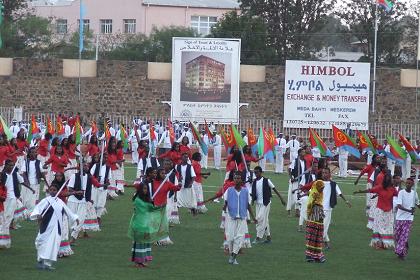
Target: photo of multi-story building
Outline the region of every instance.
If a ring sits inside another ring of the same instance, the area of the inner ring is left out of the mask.
[[[181,101],[206,102],[230,102],[230,93],[231,89],[230,76],[227,72],[230,55],[224,54],[201,53],[200,55],[195,55],[189,52],[185,52],[185,57],[183,61],[182,68],[181,97]]]
[[[197,90],[198,92],[202,91],[204,92],[210,90],[223,90],[225,83],[225,64],[213,59],[203,55],[202,55],[186,63],[186,74],[185,87]]]

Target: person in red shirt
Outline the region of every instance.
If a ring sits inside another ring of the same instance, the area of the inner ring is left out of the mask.
[[[305,149],[304,162],[305,160],[305,166],[308,167],[312,166],[312,164],[315,158],[314,157],[312,154],[312,150],[311,145],[310,147],[309,145],[304,147]]]
[[[116,138],[112,136],[109,140],[109,143],[107,147],[107,154],[106,165],[110,168],[111,172],[111,175],[110,184],[107,189],[108,193],[108,196],[111,200],[118,196],[117,191],[117,179],[119,175],[119,167],[122,162],[118,160],[117,149],[117,143]]]
[[[250,146],[246,145],[243,147],[243,151],[244,157],[246,162],[257,162],[262,159],[264,158],[264,156],[257,158],[252,155],[252,151]]]
[[[394,216],[392,212],[393,204],[393,197],[398,195],[398,191],[393,187],[392,182],[392,178],[385,168],[385,172],[380,172],[385,175],[383,175],[383,179],[381,184],[376,184],[372,189],[355,191],[354,194],[363,193],[374,193],[378,195],[378,199],[376,205],[377,209],[373,226],[373,232],[371,241],[370,246],[376,249],[388,249],[394,247],[394,241],[393,237],[394,229],[393,227],[394,223]]]
[[[22,154],[17,145],[16,139],[14,138],[12,138],[9,142],[8,147],[9,151],[8,156],[8,158],[14,162],[16,162],[19,155],[20,156]],[[20,166],[19,164],[18,166]]]
[[[92,134],[90,138],[90,139],[87,150],[87,162],[89,162],[89,164],[92,160],[92,157],[97,154],[101,152],[100,148],[98,146],[98,140],[96,135],[94,134]]]
[[[172,146],[171,150],[162,154],[157,158],[162,159],[163,159],[167,158],[171,160],[174,166],[180,164],[181,162],[182,153],[180,151],[180,144],[176,142],[174,142]]]
[[[172,191],[175,192],[179,191],[181,189],[181,185],[180,181],[177,186],[169,180],[165,180],[166,176],[166,173],[164,168],[159,168],[157,171],[157,175],[155,179],[153,181],[153,189],[152,196],[154,196],[153,201],[153,202],[156,207],[166,207],[167,201],[168,193]]]
[[[124,170],[124,164],[125,158],[124,160],[123,143],[120,139],[117,143],[117,151],[116,149],[117,156],[117,160],[119,163],[117,164],[118,168],[117,176],[116,180],[117,190],[117,194],[122,195],[124,194],[125,177]]]
[[[50,154],[50,156],[55,153],[56,146],[60,145],[60,139],[57,137],[56,137],[52,139],[51,143],[51,147],[49,152]]]
[[[68,165],[69,161],[67,155],[65,154],[63,149],[61,145],[58,145],[55,150],[55,153],[51,155],[49,159],[44,163],[43,168],[46,169],[51,163],[51,168],[49,172],[47,178],[48,184],[49,186],[54,179],[55,175],[55,173],[64,173],[65,169]]]
[[[242,172],[245,168],[245,164],[244,164],[242,155],[238,147],[234,146],[233,146],[229,155],[227,158],[226,170],[226,174],[225,178],[227,178],[228,177],[230,172],[233,171],[240,171]]]
[[[23,129],[21,129],[18,133],[17,135],[16,144],[18,148],[17,161],[17,167],[18,165],[19,167],[24,160],[25,151],[26,153],[29,148],[29,144],[27,142],[27,138],[26,140],[25,135]]]
[[[185,153],[187,153],[190,160],[191,160],[192,154],[190,147],[187,145],[191,144],[189,142],[189,138],[186,136],[185,135],[182,139],[180,146],[180,151],[181,155]]]
[[[0,135],[0,172],[3,170],[6,158],[7,160],[9,156],[9,147],[8,147],[5,135]]]
[[[139,155],[139,161],[143,159],[148,157],[149,151],[149,147],[147,141],[143,140],[140,140],[139,145],[137,151]]]
[[[37,150],[38,156],[39,161],[40,159],[41,164],[44,164],[48,159],[49,154],[49,150],[50,142],[52,138],[52,136],[50,133],[46,133],[43,139],[39,142]]]
[[[201,153],[197,152],[192,155],[192,166],[196,175],[192,186],[195,192],[196,197],[197,201],[197,211],[200,213],[204,213],[208,211],[203,202],[204,200],[203,190],[202,185],[202,179],[204,178],[206,179],[209,175],[210,177],[210,172],[203,173],[202,168],[200,163],[202,158]]]
[[[76,156],[77,146],[75,142],[75,135],[71,134],[68,139],[66,138],[63,139],[62,144],[64,150],[67,156],[69,161],[69,166],[67,167],[72,168],[65,172],[65,177],[68,178],[73,174],[77,172],[76,166],[77,168],[77,161]]]

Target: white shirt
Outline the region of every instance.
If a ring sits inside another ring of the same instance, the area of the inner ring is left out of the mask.
[[[283,138],[277,138],[278,145],[275,146],[275,150],[279,153],[280,156],[284,154],[286,151],[287,144],[285,139]]]
[[[318,147],[315,147],[311,149],[312,153],[312,154],[314,158],[321,158],[321,153]]]
[[[13,138],[17,138],[17,135],[20,130],[19,126],[15,125],[12,125],[10,128],[11,133],[13,134]]]
[[[165,130],[162,134],[160,139],[158,145],[161,145],[163,143],[162,147],[165,148],[171,148],[172,145],[170,139],[170,135],[168,130]]]
[[[7,191],[7,198],[16,198],[14,191],[13,178],[12,174],[7,174],[6,172],[7,177],[6,180],[6,184],[5,184]],[[17,174],[17,176],[19,183],[23,183],[24,181],[23,177],[21,175]]]
[[[301,171],[303,174],[306,170],[305,164],[305,160],[298,159],[301,166]],[[290,169],[293,170],[294,170],[295,166],[295,160],[293,160],[290,166]]]
[[[324,181],[325,187],[324,185],[323,194],[323,210],[332,210],[331,205],[330,207],[331,189],[331,185],[330,181]],[[337,183],[336,188],[336,192],[337,196],[341,195],[342,193]]]
[[[349,152],[344,149],[345,148],[339,147],[338,150],[339,157],[346,158],[348,158]]]
[[[306,176],[302,176],[300,180],[299,185],[302,185],[303,186],[307,184],[309,182],[306,182]],[[315,174],[311,174],[312,180],[313,183],[316,179],[316,178]]]
[[[192,142],[193,144],[192,134],[189,130],[188,131],[184,132],[186,131],[183,131],[180,137],[177,142],[180,143],[182,142],[182,139],[185,135],[189,140],[188,148],[189,147],[191,147]]]
[[[71,127],[67,124],[65,124],[64,127],[66,137],[70,137],[69,136],[71,133]]]
[[[214,148],[221,148],[221,136],[217,134],[216,134],[214,138],[214,145],[213,143]]]
[[[114,128],[112,127],[113,126],[109,127],[110,136],[116,137],[114,136],[116,136],[116,132]]]
[[[137,170],[140,170],[142,175],[143,175],[143,170],[144,172],[147,168],[152,167],[151,160],[151,158],[146,158],[146,166],[143,166],[143,159],[139,159]],[[157,167],[160,167],[159,161],[157,159],[156,161]]]
[[[259,204],[263,204],[263,177],[261,177],[258,181],[256,178],[256,194],[257,198],[256,202]],[[270,179],[266,179],[268,180],[268,184],[271,189],[274,189],[275,187],[271,181]]]
[[[286,144],[287,148],[289,148],[291,153],[298,153],[296,152],[300,149],[300,145],[299,141],[295,139],[296,140],[291,139],[293,140],[288,140],[290,141]]]
[[[186,176],[186,172],[188,164],[184,165],[180,165],[181,167],[182,184],[183,188],[184,187]],[[196,177],[196,175],[193,167],[191,165],[191,176],[194,180],[194,177]]]
[[[244,142],[248,145],[249,145],[248,141],[248,137],[246,134],[243,138]]]
[[[71,195],[68,200],[68,202],[79,203],[83,203],[85,202],[85,198],[81,199],[83,200],[79,200],[73,195]],[[87,182],[87,175],[84,175],[82,178],[81,182],[82,186],[81,185],[81,190],[85,191],[86,190]],[[68,184],[68,188],[74,188],[75,182],[75,174],[72,174]]]
[[[107,165],[102,165],[102,166],[99,172],[100,182],[101,184],[105,184],[106,166]],[[93,177],[97,164],[94,164],[90,170],[90,173]],[[111,169],[108,173],[108,180],[112,180],[112,174]],[[103,189],[103,187],[102,187],[98,189]]]
[[[38,184],[38,181],[36,172],[36,168],[35,166],[36,160],[29,160],[29,173],[26,167],[26,161],[24,160],[21,165],[20,170],[22,173],[27,172],[28,180],[30,185],[34,185]]]
[[[399,192],[397,200],[397,205],[400,205],[405,208],[408,209],[414,208],[417,203],[418,205],[418,197],[417,193],[413,190],[412,189],[409,193],[404,189]],[[396,216],[396,220],[408,220],[412,221],[414,219],[414,215],[408,212],[398,209],[397,212]]]

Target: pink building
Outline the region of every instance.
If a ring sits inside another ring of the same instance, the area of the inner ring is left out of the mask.
[[[239,3],[234,0],[117,0],[82,0],[86,10],[84,19],[85,29],[91,30],[94,34],[133,33],[140,33],[149,34],[154,26],[161,27],[173,25],[178,26],[190,27],[196,30],[203,35],[209,34],[211,28],[225,13],[239,8]],[[36,15],[44,17],[51,18],[55,24],[57,33],[64,34],[78,30],[80,0],[33,0],[28,4],[34,11]]]

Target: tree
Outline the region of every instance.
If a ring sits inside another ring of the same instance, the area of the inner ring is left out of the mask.
[[[404,17],[406,10],[406,6],[402,1],[397,1],[390,12],[386,12],[383,8],[379,7],[377,12],[378,25],[377,58],[379,62],[383,61],[389,63],[394,63],[397,61],[399,53],[399,45],[402,39],[403,33],[403,26],[400,21]],[[375,20],[376,1],[366,0],[348,0],[344,3],[344,7],[336,14],[349,26],[351,33],[358,41],[367,43],[367,49],[366,54],[369,60],[373,60],[374,46]]]
[[[236,11],[231,11],[233,12],[226,13],[223,17],[212,29],[209,37],[218,38],[241,38],[241,63],[248,64],[268,64],[272,63],[272,58],[275,57],[275,50],[268,45],[268,35],[266,26],[262,18],[256,16],[252,17],[246,14],[242,14],[238,15]]]
[[[25,11],[27,7],[27,0],[3,0],[4,12],[3,10],[4,19],[5,23],[10,22],[14,20],[20,15],[25,12]]]
[[[42,54],[42,52],[47,50],[51,41],[50,21],[48,19],[30,15],[16,20],[12,22],[5,22],[1,27],[1,31],[3,42],[3,46],[0,50],[0,56],[38,56]]]
[[[130,60],[137,60],[157,62],[171,62],[172,58],[172,37],[196,37],[199,35],[192,29],[183,27],[171,26],[159,29],[157,28],[153,28],[151,34],[147,36],[143,34],[137,34],[132,36],[128,36],[118,42],[118,40],[111,40],[113,44],[108,44],[108,47],[104,47],[104,56],[109,59]]]
[[[309,39],[317,23],[323,18],[332,10],[335,0],[328,1],[322,0],[243,0],[240,6],[242,13],[251,17],[256,16],[260,16],[266,24],[268,33],[268,45],[276,50],[277,56],[275,62],[280,63],[284,63],[286,59],[299,59],[309,57],[311,53],[309,47]]]

